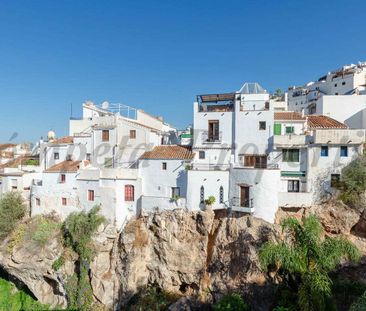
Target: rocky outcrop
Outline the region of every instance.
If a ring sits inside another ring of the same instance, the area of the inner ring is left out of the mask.
[[[156,213],[130,221],[120,234],[111,226],[100,228],[94,239],[96,255],[90,267],[90,278],[95,300],[110,309],[119,308],[127,302],[142,288],[153,285],[182,297],[175,305],[171,306],[171,310],[188,310],[200,303],[211,303],[227,292],[237,291],[243,294],[254,310],[270,310],[275,298],[274,288],[260,269],[258,258],[258,250],[266,241],[281,238],[279,222],[284,217],[303,217],[310,213],[317,214],[329,235],[343,235],[349,237],[366,255],[366,241],[362,235],[365,216],[340,203],[330,202],[323,205],[305,209],[279,211],[277,217],[278,223],[273,225],[252,217],[208,211],[202,212],[188,212],[181,209]],[[63,252],[62,247],[56,238],[41,249],[32,245],[16,247],[10,252],[5,244],[0,248],[0,266],[27,286],[42,303],[65,306],[66,302],[64,286],[67,277],[73,273],[75,258],[70,257],[59,272],[52,270],[52,264]],[[356,275],[357,267],[347,267],[349,274]]]

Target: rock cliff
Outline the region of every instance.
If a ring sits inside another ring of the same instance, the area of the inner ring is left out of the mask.
[[[260,269],[258,259],[258,250],[265,241],[280,238],[281,233],[279,224],[272,225],[249,216],[228,215],[209,211],[193,213],[182,210],[177,210],[152,214],[129,222],[119,235],[112,226],[101,228],[94,240],[97,253],[91,265],[90,278],[95,299],[109,309],[120,309],[140,289],[148,285],[155,285],[166,291],[176,293],[177,295],[195,297],[197,301],[210,303],[228,291],[240,291],[256,310],[269,310],[274,300],[275,293],[274,288]],[[0,267],[28,288],[41,302],[53,305],[66,306],[65,285],[68,276],[74,272],[73,255],[69,256],[62,268],[56,273],[51,266],[64,250],[56,238],[42,248],[31,245],[23,245],[9,250],[6,240],[0,247]],[[320,206],[315,206],[308,210],[280,211],[277,216],[277,221],[288,216],[301,217],[309,213],[317,213],[329,235],[345,235],[351,240],[366,254],[366,244],[365,233],[366,215],[337,202],[333,202]]]

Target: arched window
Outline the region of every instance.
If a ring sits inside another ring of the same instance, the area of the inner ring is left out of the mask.
[[[223,186],[220,186],[219,194],[219,198],[220,204],[224,203],[224,190]]]
[[[132,185],[125,185],[125,201],[128,202],[133,202],[134,200],[134,186]]]
[[[200,203],[203,204],[204,202],[204,188],[205,187],[201,186],[200,191]]]

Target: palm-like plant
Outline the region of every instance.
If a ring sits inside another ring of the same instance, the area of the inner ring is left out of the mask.
[[[350,242],[342,238],[333,238],[324,236],[322,225],[316,216],[312,215],[304,219],[302,225],[297,219],[291,218],[285,219],[281,224],[282,230],[288,233],[285,240],[278,243],[268,242],[261,248],[259,255],[262,268],[267,271],[271,266],[275,266],[279,272],[281,272],[288,286],[297,292],[297,304],[301,310],[306,311],[325,310],[326,301],[331,295],[331,287],[332,283],[328,273],[333,270],[345,259],[356,261],[360,259],[361,255],[355,246]]]

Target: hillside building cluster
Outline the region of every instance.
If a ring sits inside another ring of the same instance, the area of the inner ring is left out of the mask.
[[[278,208],[296,208],[310,206],[328,199],[336,190],[343,168],[363,153],[366,124],[366,71],[364,62],[357,65],[346,66],[302,87],[291,87],[283,98],[274,98],[257,83],[246,83],[237,92],[198,95],[193,105],[193,125],[182,132],[167,124],[161,117],[154,117],[143,111],[120,104],[110,104],[106,102],[100,105],[89,102],[84,103],[82,118],[69,120],[69,136],[58,138],[51,130],[45,140],[40,140],[32,150],[14,144],[0,150],[0,196],[9,191],[20,191],[28,202],[31,215],[55,213],[64,218],[72,212],[90,209],[98,204],[104,217],[121,229],[129,218],[154,211],[181,208],[194,211],[209,208],[235,213],[249,214],[273,223]]]

